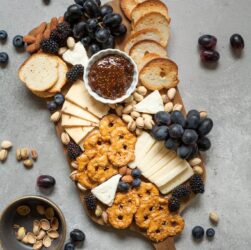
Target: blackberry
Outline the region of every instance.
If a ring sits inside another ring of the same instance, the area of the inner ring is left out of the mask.
[[[183,199],[184,199],[188,198],[191,192],[191,191],[187,185],[181,185],[179,186],[172,192],[172,196],[180,200]]]
[[[75,160],[78,156],[82,154],[82,151],[80,147],[75,142],[71,141],[70,142],[67,146],[67,152],[69,157],[73,160]]]
[[[57,42],[51,39],[44,39],[46,40],[42,40],[40,45],[42,50],[43,50],[43,52],[51,54],[56,54],[58,52],[59,48],[59,46]]]
[[[170,212],[175,212],[179,210],[180,206],[180,204],[179,199],[178,199],[175,197],[171,197],[168,201],[168,208]]]
[[[91,211],[95,211],[96,209],[97,204],[96,203],[96,198],[92,193],[88,193],[90,194],[85,195],[84,199],[86,204],[87,209]]]
[[[57,42],[60,46],[61,47],[66,45],[66,40],[67,42],[68,35],[65,34],[67,33],[61,32],[60,31],[56,29],[52,31],[50,35],[50,39],[51,39]]]
[[[190,182],[190,184],[191,190],[194,191],[192,192],[196,194],[200,193],[204,193],[204,184],[201,178],[198,174],[196,174],[192,177],[191,176]]]
[[[84,67],[82,65],[78,64],[76,65],[75,65],[68,71],[66,75],[67,79],[71,81],[75,81],[80,77],[82,76],[84,71]]]
[[[58,32],[62,34],[62,35],[65,39],[71,35],[72,34],[72,30],[70,24],[67,22],[63,22],[58,24],[56,29],[57,29]]]

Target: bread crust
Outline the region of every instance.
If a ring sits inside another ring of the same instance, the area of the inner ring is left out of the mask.
[[[133,0],[120,0],[120,5],[121,9],[126,17],[130,20],[131,20],[131,13],[133,9],[137,6],[137,3]]]

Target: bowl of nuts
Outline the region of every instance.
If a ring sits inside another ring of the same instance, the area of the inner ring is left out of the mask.
[[[17,250],[38,249],[61,250],[63,247],[66,235],[66,222],[63,213],[57,205],[48,199],[41,196],[25,196],[14,201],[8,206],[6,208],[1,215],[0,220],[0,245],[3,249],[8,250],[19,249]]]

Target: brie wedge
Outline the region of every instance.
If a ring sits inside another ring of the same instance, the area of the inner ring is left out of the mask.
[[[109,205],[107,206],[112,206],[115,196],[118,184],[121,177],[121,175],[119,174],[117,174],[98,186],[92,189],[91,191],[94,196],[104,204]]]

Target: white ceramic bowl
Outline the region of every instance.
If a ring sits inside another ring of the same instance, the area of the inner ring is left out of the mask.
[[[115,49],[107,49],[99,52],[95,54],[90,58],[88,63],[84,70],[84,75],[83,77],[85,86],[90,95],[98,101],[107,104],[112,104],[119,103],[123,101],[131,95],[134,91],[137,85],[138,81],[138,73],[137,66],[131,57],[129,56],[125,53],[119,50]],[[89,84],[88,76],[91,66],[97,61],[107,55],[115,55],[120,55],[127,59],[128,59],[128,61],[132,63],[134,67],[133,79],[131,84],[126,93],[122,96],[116,99],[108,99],[101,96],[92,90]]]

